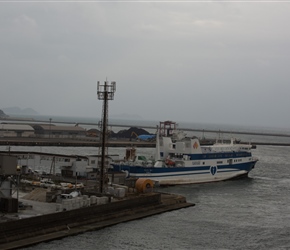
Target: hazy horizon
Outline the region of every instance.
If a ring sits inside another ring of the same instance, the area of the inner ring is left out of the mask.
[[[146,126],[151,126],[155,127],[161,122],[165,121],[169,121],[176,122],[178,128],[204,129],[237,131],[252,131],[259,132],[263,131],[266,133],[284,133],[282,132],[290,133],[290,127],[279,127],[263,125],[251,125],[233,124],[213,122],[203,122],[192,120],[193,121],[175,120],[171,119],[163,120],[146,119],[142,118],[135,119],[123,117],[115,117],[109,114],[108,119],[110,123],[115,125],[120,124],[118,125]],[[101,114],[94,116],[79,116],[75,115],[71,116],[37,114],[31,115],[19,114],[10,115],[10,118],[23,118],[32,119],[49,123],[51,118],[51,122],[61,122],[65,123],[67,122],[75,124],[88,124],[86,123],[98,124],[102,119]]]

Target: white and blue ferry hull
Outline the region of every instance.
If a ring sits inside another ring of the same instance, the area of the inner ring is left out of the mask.
[[[127,173],[127,177],[140,178],[145,178],[150,179],[156,182],[160,185],[169,185],[188,184],[203,183],[221,181],[232,179],[239,178],[247,176],[250,171],[255,167],[256,160],[251,161],[239,163],[228,165],[230,164],[220,165],[211,165],[179,167],[152,167],[136,166],[124,165],[112,164],[114,168],[114,171],[122,171]]]

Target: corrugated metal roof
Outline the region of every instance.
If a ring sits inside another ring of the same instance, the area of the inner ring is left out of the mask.
[[[60,131],[69,131],[80,132],[84,132],[87,131],[83,128],[78,126],[65,126],[49,125],[39,125],[43,130]]]
[[[16,130],[27,131],[34,131],[34,130],[30,125],[18,124],[0,124],[0,130],[11,130],[18,131]]]

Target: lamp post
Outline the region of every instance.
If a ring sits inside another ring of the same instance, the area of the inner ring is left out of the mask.
[[[107,80],[102,85],[98,80],[97,87],[97,92],[98,98],[99,100],[103,100],[102,121],[102,148],[101,159],[100,174],[99,189],[100,193],[103,193],[105,170],[105,154],[106,150],[107,131],[108,111],[108,102],[109,100],[113,100],[115,91],[116,91],[116,82],[111,82],[110,84]]]

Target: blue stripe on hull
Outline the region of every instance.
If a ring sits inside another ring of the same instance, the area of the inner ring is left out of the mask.
[[[174,168],[166,167],[162,168],[156,167],[146,167],[136,166],[122,165],[112,164],[113,168],[114,166],[114,171],[127,171],[130,173],[141,173],[164,174],[169,173],[184,172],[184,174],[188,173],[189,172],[195,172],[204,171],[204,173],[208,173],[210,170],[211,166],[193,167],[172,167]],[[245,171],[249,171],[254,167],[255,163],[256,162],[248,162],[246,163],[235,164],[229,165],[218,165],[217,168],[217,172],[236,171],[244,170]]]
[[[212,153],[194,154],[189,154],[190,158],[190,160],[200,160],[217,159],[228,159],[232,158],[233,159],[235,158],[250,157],[252,156],[251,152],[215,152],[217,153]]]
[[[251,171],[257,161],[252,162],[242,163],[237,164],[225,165],[218,165],[216,171],[213,173],[211,173],[211,166],[205,166],[183,167],[175,167],[171,168],[167,167],[162,168],[148,167],[135,166],[123,165],[119,165],[113,164],[114,170],[117,171],[129,171],[130,176],[140,178],[151,178],[163,179],[174,178],[174,177],[182,179],[182,178],[189,179],[196,179],[196,182],[198,182],[198,176],[206,175],[202,178],[207,178],[201,182],[212,181],[216,181],[216,178],[227,179],[236,177],[239,175],[244,175]]]

